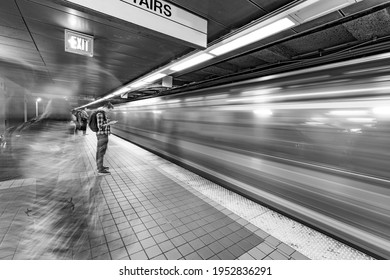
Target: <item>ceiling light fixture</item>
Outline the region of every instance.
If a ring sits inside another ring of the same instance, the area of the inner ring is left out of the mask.
[[[189,68],[193,66],[214,58],[214,56],[210,54],[204,53],[202,53],[202,54],[194,56],[188,60],[183,61],[185,62],[180,62],[170,67],[169,69],[173,71],[180,71]]]
[[[302,8],[290,14],[290,16],[299,22],[303,23],[320,17],[324,15],[343,8],[352,4],[362,1],[363,0],[328,0],[326,1],[316,1],[315,5],[313,5],[307,8],[302,9]]]
[[[130,85],[130,88],[137,88],[142,86],[146,84],[147,84],[147,82],[143,80],[136,82]]]
[[[244,46],[255,42],[272,35],[289,28],[295,25],[295,22],[286,17],[286,18],[281,19],[258,29],[250,33],[226,43],[222,42],[223,44],[208,52],[218,56],[239,48]]]
[[[145,81],[143,82],[150,83],[154,81],[162,78],[168,75],[166,74],[161,73],[157,73],[155,74],[150,76],[142,80]]]

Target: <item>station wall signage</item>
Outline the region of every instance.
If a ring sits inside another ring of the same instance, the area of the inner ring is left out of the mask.
[[[204,48],[207,46],[207,20],[176,6],[171,3],[161,0],[73,0],[65,0],[67,1],[110,16],[118,18],[163,34],[180,40],[193,46]]]
[[[93,55],[93,36],[88,35],[69,30],[65,29],[65,51],[78,54],[92,57]]]

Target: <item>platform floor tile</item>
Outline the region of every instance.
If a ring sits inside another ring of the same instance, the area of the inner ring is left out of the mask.
[[[217,259],[222,260],[275,259],[279,260],[300,259],[309,259],[306,255],[272,235],[252,221],[267,217],[268,211],[262,208],[251,208],[249,218],[234,210],[228,208],[226,203],[207,193],[216,192],[215,185],[210,191],[210,184],[204,179],[115,136],[110,136],[109,146],[105,159],[105,165],[109,165],[111,174],[102,176],[97,174],[95,162],[96,138],[90,130],[87,136],[77,136],[84,149],[84,169],[78,174],[61,174],[74,179],[75,185],[83,182],[83,176],[92,176],[97,179],[101,201],[99,213],[98,231],[86,241],[81,248],[70,248],[66,259],[135,260],[157,259],[162,260],[178,260]],[[23,259],[23,254],[18,248],[24,229],[29,222],[26,212],[27,206],[31,201],[35,186],[35,178],[0,182],[0,259]],[[241,204],[231,192],[228,197],[235,204]]]

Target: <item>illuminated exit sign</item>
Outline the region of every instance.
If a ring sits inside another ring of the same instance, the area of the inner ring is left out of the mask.
[[[69,30],[65,30],[65,51],[78,54],[92,57],[93,55],[93,36],[91,36],[83,34]]]

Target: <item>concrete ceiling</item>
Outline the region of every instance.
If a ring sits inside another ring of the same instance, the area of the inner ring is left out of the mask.
[[[125,84],[138,78],[180,57],[193,51],[193,47],[127,22],[112,18],[74,5],[64,0],[0,0],[0,77],[8,86],[24,89],[24,93],[37,97],[42,94],[67,96],[74,106],[79,106],[106,95]],[[390,1],[372,0],[365,0],[314,20],[287,30],[201,65],[173,74],[173,89],[162,88],[158,81],[154,84],[129,94],[128,99],[116,98],[113,102],[123,102],[170,93],[192,87],[198,87],[289,70],[368,54],[387,51],[390,32]],[[173,0],[169,2],[208,20],[208,31],[207,40],[209,44],[250,23],[296,1],[282,0]],[[69,29],[94,36],[94,57],[82,56],[64,51],[64,29]]]

